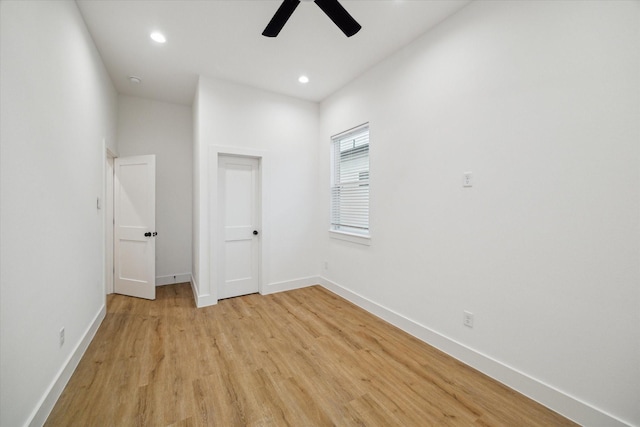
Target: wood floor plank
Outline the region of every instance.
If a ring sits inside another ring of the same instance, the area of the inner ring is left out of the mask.
[[[353,408],[357,414],[353,419],[358,426],[391,426],[402,425],[401,420],[395,416],[393,412],[389,410],[374,399],[367,393],[349,402],[349,408]]]
[[[106,317],[47,421],[45,426],[335,426],[514,426],[569,426],[575,424],[318,286],[264,296],[255,294],[220,301],[216,306],[196,309],[189,283],[158,287],[156,301],[149,301],[117,295],[108,296]]]

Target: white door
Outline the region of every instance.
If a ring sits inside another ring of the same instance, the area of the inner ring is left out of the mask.
[[[219,217],[221,221],[222,245],[220,253],[220,276],[219,299],[259,292],[260,232],[260,187],[259,160],[254,158],[227,156],[219,156],[218,183]]]
[[[155,300],[155,155],[115,158],[115,207],[114,211],[115,227],[115,266],[114,289],[115,293]]]

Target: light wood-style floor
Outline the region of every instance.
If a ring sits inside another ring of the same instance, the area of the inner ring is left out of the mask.
[[[156,302],[115,295],[108,296],[108,313],[97,334],[47,421],[46,426],[431,426],[554,426],[575,425],[568,420],[477,372],[318,286],[266,296],[252,295],[220,301],[217,306],[196,309],[189,283],[158,287]]]

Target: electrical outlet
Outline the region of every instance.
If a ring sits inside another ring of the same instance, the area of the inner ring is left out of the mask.
[[[59,346],[62,347],[64,343],[65,339],[65,329],[64,327],[60,329],[59,334]]]
[[[474,321],[474,317],[473,313],[466,311],[464,311],[463,314],[463,325],[469,327],[469,328],[473,328]]]

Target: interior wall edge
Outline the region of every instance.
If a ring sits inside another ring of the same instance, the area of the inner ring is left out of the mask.
[[[627,427],[632,425],[620,419],[530,376],[458,342],[362,296],[332,281],[320,276],[317,281],[321,286],[396,327],[499,382],[573,421],[585,426],[614,427]]]

